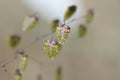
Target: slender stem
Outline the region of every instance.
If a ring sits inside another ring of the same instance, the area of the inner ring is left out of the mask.
[[[53,34],[53,32],[49,32],[49,33],[44,34],[39,37],[38,37],[29,44],[23,47],[23,50],[29,47],[35,43],[36,42],[52,34]]]
[[[72,22],[78,21],[85,18],[87,16],[85,15],[78,18],[75,18],[71,20],[68,22],[67,23],[67,24],[74,23]]]
[[[19,51],[17,48],[16,52],[12,56],[10,55],[9,57],[6,58],[7,58],[1,61],[0,61],[0,63],[4,63],[2,66],[0,66],[1,67],[8,65],[9,63],[11,63],[12,61],[16,60],[16,54]],[[23,50],[27,48],[30,46],[34,43],[54,33],[53,32],[50,32],[42,35],[43,35],[35,39],[34,41],[24,47]],[[32,57],[29,58],[33,59]],[[13,56],[15,56],[13,57]],[[11,56],[11,57],[10,57]],[[12,57],[12,58],[11,58]],[[11,58],[11,59],[10,58]],[[10,59],[10,60],[9,60]],[[34,59],[35,60],[35,59]],[[5,63],[4,62],[5,62]]]
[[[27,57],[38,64],[42,65],[43,63],[36,59],[30,56]]]
[[[66,23],[65,18],[63,21],[64,26]]]
[[[16,52],[14,54],[13,53],[9,55],[7,58],[1,61],[0,61],[0,63],[4,63],[4,64],[1,66],[2,67],[3,65],[6,65],[14,59],[15,59],[15,56],[17,56],[15,55],[16,54]],[[11,60],[9,60],[11,58]],[[14,55],[14,58],[13,58]],[[7,61],[9,61],[7,62]],[[11,57],[12,57],[12,58]],[[4,62],[5,62],[5,63]]]
[[[15,60],[17,59],[14,57],[12,59],[2,65],[5,66],[9,64]]]
[[[8,69],[6,69],[6,66],[3,66],[0,70],[0,72],[5,71],[3,72],[7,73],[8,76],[11,77],[11,80],[14,80],[13,76],[9,73]]]
[[[14,78],[7,69],[4,69],[7,74],[11,79],[12,80],[14,80]]]
[[[38,29],[36,31],[37,33],[36,38],[40,37],[39,36],[39,31],[40,27],[38,25],[36,29]]]
[[[54,38],[55,32],[53,32],[52,35],[51,40],[55,39]]]

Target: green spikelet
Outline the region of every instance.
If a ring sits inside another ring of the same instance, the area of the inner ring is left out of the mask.
[[[58,25],[59,25],[59,21],[60,20],[56,19],[52,21],[51,24],[51,30],[54,31],[55,31]]]
[[[61,79],[62,77],[62,71],[61,67],[58,67],[56,74],[56,80],[63,80]]]
[[[20,43],[21,39],[22,38],[18,35],[11,35],[8,40],[9,42],[10,47],[14,48]]]
[[[60,26],[62,27],[57,27],[56,32],[56,34],[59,44],[64,44],[66,42],[70,35],[70,27],[69,27],[65,25]]]
[[[26,69],[28,61],[28,56],[27,55],[23,53],[22,55],[21,53],[20,60],[20,71],[24,72]]]
[[[21,76],[17,75],[16,74],[15,80],[22,80]]]
[[[44,44],[44,49],[46,53],[49,58],[53,58],[56,57],[57,54],[59,50],[58,42],[54,41],[47,40]]]
[[[94,12],[91,8],[90,11],[89,9],[86,17],[86,23],[89,24],[93,21],[94,16]]]
[[[80,25],[78,31],[79,29],[78,34],[81,39],[82,38],[84,37],[87,31],[87,29],[85,25],[83,24]]]
[[[76,11],[77,7],[74,5],[70,6],[69,6],[64,15],[64,19],[66,20],[70,18],[71,16],[72,18],[72,16]]]
[[[26,31],[30,30],[34,28],[38,22],[38,18],[35,16],[26,16],[23,23],[23,27],[22,30],[25,31]]]
[[[22,80],[22,76],[18,68],[16,71],[15,78],[15,80]]]

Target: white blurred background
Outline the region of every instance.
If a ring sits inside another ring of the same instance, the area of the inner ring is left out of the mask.
[[[76,4],[78,7],[78,11],[74,17],[76,17],[84,15],[87,9],[92,8],[94,8],[95,12],[95,17],[93,22],[88,26],[88,30],[87,34],[83,39],[79,39],[77,36],[77,32],[73,32],[70,39],[68,41],[64,46],[63,50],[60,53],[54,60],[55,61],[50,61],[46,55],[43,49],[43,44],[40,42],[44,42],[45,40],[50,38],[50,36],[45,38],[41,41],[37,42],[25,50],[26,53],[43,63],[44,64],[40,65],[37,63],[31,60],[29,61],[27,69],[23,77],[25,78],[22,80],[37,80],[37,75],[41,74],[43,80],[56,80],[54,79],[55,73],[55,71],[58,65],[61,65],[63,68],[63,75],[62,79],[65,80],[115,80],[119,80],[120,78],[120,41],[120,36],[119,38],[120,30],[120,1],[118,0],[50,0],[52,1],[46,0],[24,0],[20,1],[14,0],[7,1],[9,0],[1,0],[0,3],[0,61],[9,57],[16,49],[12,49],[8,46],[7,39],[9,35],[14,34],[16,33],[21,35],[23,39],[22,43],[17,48],[21,48],[33,41],[38,33],[36,32],[37,28],[29,32],[27,32],[23,33],[21,30],[24,17],[29,14],[33,14],[37,12],[37,14],[40,18],[40,23],[36,26],[40,27],[39,30],[39,35],[41,35],[50,31],[49,26],[50,21],[54,18],[58,18],[62,19],[62,16],[67,6],[71,5],[72,4]],[[0,71],[0,80],[13,80],[14,74],[14,70],[16,69],[17,61],[13,61],[8,65],[6,66],[8,70],[9,74],[3,71]],[[80,23],[74,23],[70,25],[74,31],[78,28],[74,28]]]

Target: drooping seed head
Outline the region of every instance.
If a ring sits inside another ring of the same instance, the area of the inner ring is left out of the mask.
[[[51,30],[54,31],[56,30],[57,26],[58,26],[60,21],[57,19],[56,19],[52,21],[51,24]]]
[[[89,9],[86,16],[86,23],[89,24],[93,21],[94,15],[94,10],[93,9]]]
[[[59,50],[59,45],[57,41],[49,40],[47,40],[44,44],[44,49],[46,53],[49,58],[53,58],[56,57],[57,54]]]
[[[20,54],[20,71],[24,72],[26,69],[28,61],[28,55],[24,53],[22,54]]]
[[[76,11],[77,7],[74,5],[70,5],[72,6],[69,6],[64,15],[64,19],[66,20],[73,16],[73,15]]]
[[[15,72],[15,80],[22,80],[22,75],[19,69],[18,68]]]
[[[23,23],[23,27],[22,30],[25,31],[30,30],[34,28],[38,22],[39,18],[38,20],[38,17],[31,15],[27,15],[29,16],[26,16]]]
[[[62,26],[58,26],[56,30],[56,34],[59,44],[64,44],[66,42],[70,35],[70,27],[65,25],[60,25]]]
[[[85,35],[87,31],[87,28],[85,24],[80,24],[78,31],[78,36],[81,38],[83,38]]]
[[[11,35],[9,38],[9,43],[10,47],[14,48],[20,43],[21,39],[22,38],[18,35],[14,34],[15,35]]]
[[[62,78],[62,69],[60,65],[57,69],[56,74],[56,80],[61,80]]]

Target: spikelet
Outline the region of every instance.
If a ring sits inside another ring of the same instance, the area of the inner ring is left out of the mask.
[[[52,21],[51,24],[51,30],[54,31],[56,30],[57,26],[58,26],[60,21],[57,19],[56,19]]]
[[[72,18],[72,16],[76,11],[77,7],[74,5],[71,6],[70,5],[64,14],[64,19],[66,20],[70,18],[71,16]]]
[[[89,9],[87,13],[86,19],[86,23],[89,24],[93,21],[94,16],[94,12],[93,9]]]
[[[19,69],[17,69],[15,73],[15,80],[22,80],[22,74],[21,74]]]
[[[56,76],[56,80],[62,80],[62,69],[60,65],[57,69],[56,74],[55,78]]]
[[[25,71],[27,66],[28,60],[28,55],[23,52],[21,52],[20,55],[20,71],[23,72]]]
[[[65,25],[61,25],[63,26],[58,26],[56,30],[56,34],[59,44],[64,44],[69,37],[70,35],[70,27]]]
[[[81,39],[82,38],[86,35],[87,31],[87,29],[85,25],[86,24],[82,24],[80,25],[78,31],[79,29],[78,34],[78,35]]]
[[[53,58],[56,57],[57,54],[59,50],[59,45],[57,41],[55,41],[47,40],[44,44],[44,49],[46,53],[49,58]]]
[[[30,30],[34,28],[38,22],[38,18],[35,16],[28,15],[30,16],[26,16],[24,20],[22,30],[25,31]]]
[[[14,34],[15,35],[11,35],[8,40],[9,42],[10,47],[14,48],[20,43],[21,39],[22,38],[18,35]]]

